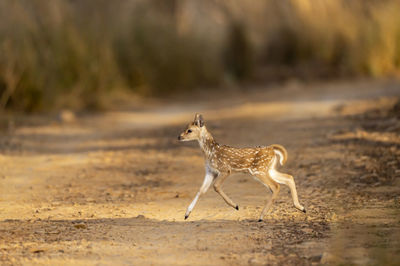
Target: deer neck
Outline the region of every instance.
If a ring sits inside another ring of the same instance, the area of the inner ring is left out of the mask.
[[[210,132],[209,133],[205,127],[206,126],[204,126],[201,132],[199,142],[200,147],[202,150],[206,158],[206,159],[210,159],[212,156],[214,152],[214,148],[217,144],[213,138]]]

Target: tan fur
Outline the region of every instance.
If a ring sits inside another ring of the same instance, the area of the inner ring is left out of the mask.
[[[218,144],[213,138],[210,132],[207,130],[202,117],[200,114],[196,114],[194,119],[180,135],[178,139],[182,141],[186,141],[197,140],[203,152],[205,158],[206,174],[203,184],[193,201],[189,206],[185,215],[185,219],[187,219],[195,205],[201,194],[205,193],[213,182],[215,191],[220,194],[227,204],[238,210],[238,205],[233,202],[222,190],[221,186],[224,180],[233,172],[242,172],[249,173],[266,186],[272,190],[273,194],[271,198],[266,204],[261,214],[259,221],[261,221],[265,213],[269,211],[279,192],[280,184],[284,184],[290,187],[294,204],[296,208],[305,212],[305,208],[299,204],[295,185],[293,177],[290,175],[278,172],[275,168],[278,161],[283,165],[287,159],[287,151],[283,146],[276,144],[264,147],[246,148],[236,148]]]
[[[269,146],[273,148],[273,149],[281,151],[283,155],[282,161],[281,165],[284,165],[286,163],[288,156],[286,149],[281,145],[277,144],[273,144]]]

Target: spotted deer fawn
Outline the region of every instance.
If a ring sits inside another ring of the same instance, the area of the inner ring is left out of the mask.
[[[287,160],[287,151],[283,146],[275,144],[266,147],[246,148],[236,148],[218,144],[207,129],[201,114],[196,114],[193,122],[189,124],[185,130],[179,135],[178,140],[185,141],[197,140],[204,154],[206,173],[203,183],[192,202],[187,209],[185,216],[185,220],[189,217],[200,196],[205,193],[213,182],[215,191],[220,194],[227,204],[239,211],[238,205],[231,200],[224,192],[221,187],[226,178],[233,172],[242,172],[249,173],[272,191],[272,197],[266,203],[260,215],[259,221],[262,221],[265,214],[270,210],[280,191],[280,184],[284,184],[290,187],[294,206],[305,213],[305,208],[299,203],[294,179],[291,175],[282,173],[276,170],[278,159],[282,166]]]

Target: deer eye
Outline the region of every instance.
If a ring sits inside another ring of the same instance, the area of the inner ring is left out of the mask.
[[[191,133],[193,131],[189,129],[188,131],[187,129],[187,133]]]

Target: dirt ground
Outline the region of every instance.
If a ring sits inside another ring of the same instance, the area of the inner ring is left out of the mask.
[[[83,265],[278,265],[342,264],[400,265],[400,106],[394,106],[400,95],[400,83],[393,81],[356,81],[325,84],[303,85],[292,82],[282,87],[253,88],[245,92],[236,89],[193,96],[181,96],[167,102],[153,102],[95,115],[83,114],[74,119],[33,116],[13,120],[3,127],[0,142],[0,264]],[[206,124],[218,142],[240,147],[280,143],[289,151],[288,163],[281,169],[295,176],[300,201],[307,209],[306,215],[293,207],[288,187],[282,186],[280,195],[272,210],[262,222],[257,222],[260,211],[271,192],[247,175],[233,175],[224,184],[224,190],[240,207],[239,211],[229,207],[212,188],[201,198],[188,220],[184,220],[185,211],[201,184],[204,173],[203,157],[197,143],[178,143],[177,136],[192,119],[195,112],[201,112],[206,120]]]

